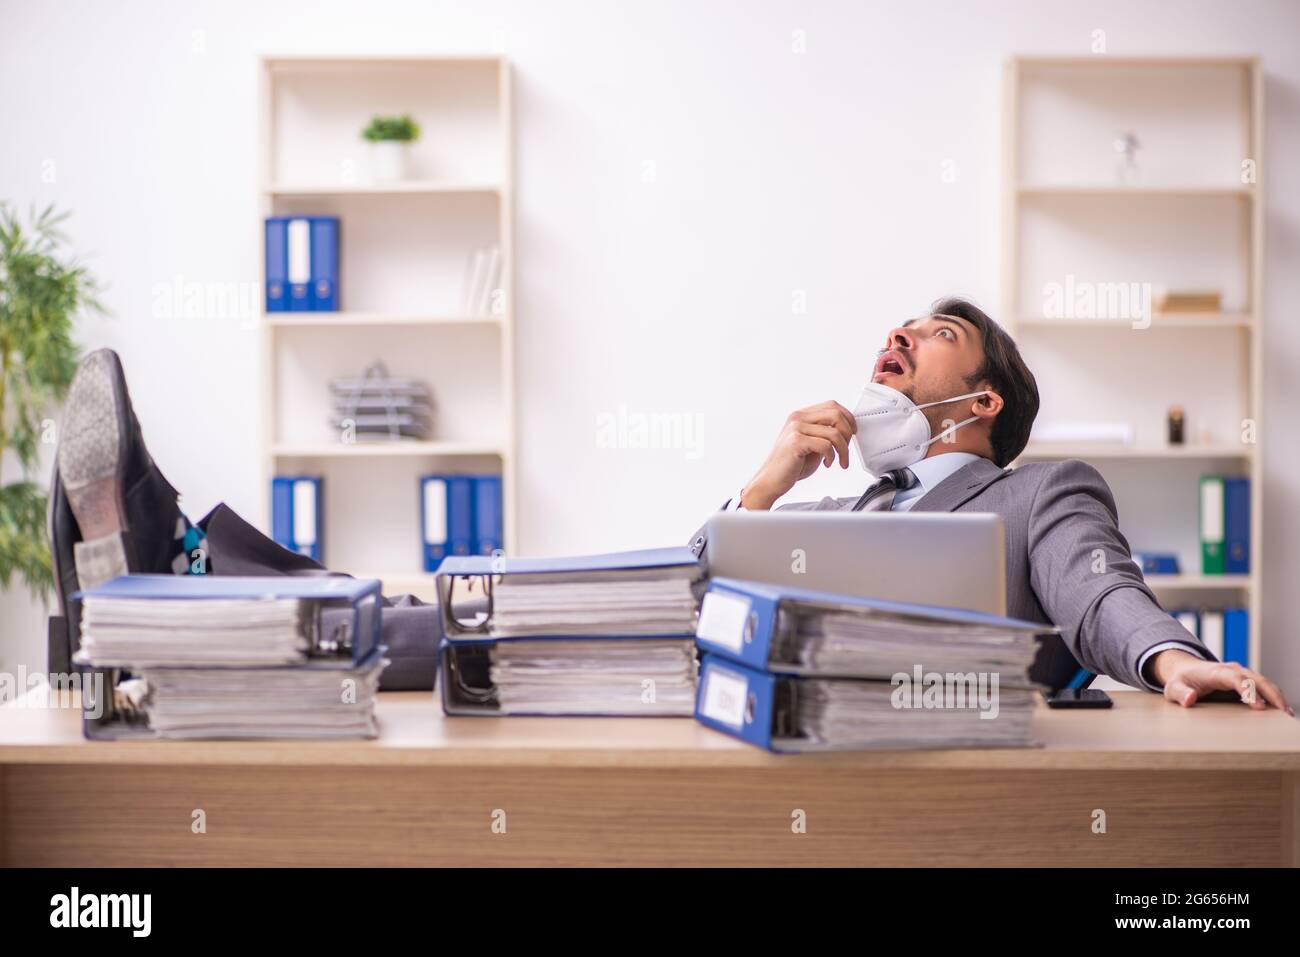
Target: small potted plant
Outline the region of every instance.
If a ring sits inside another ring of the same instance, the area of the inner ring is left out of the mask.
[[[420,137],[420,126],[408,115],[396,116],[374,116],[362,133],[362,137],[371,143],[372,178],[380,182],[401,180],[405,178],[409,145]]]

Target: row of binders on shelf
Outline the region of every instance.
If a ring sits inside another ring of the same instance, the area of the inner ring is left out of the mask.
[[[1219,661],[1237,663],[1249,668],[1249,612],[1244,606],[1220,609],[1175,609],[1169,613],[1192,634],[1196,636]]]
[[[428,475],[420,478],[420,524],[422,535],[422,560],[425,571],[434,572],[446,556],[489,555],[500,552],[504,545],[502,482],[500,475],[486,474],[482,475]]]
[[[1230,574],[1243,575],[1250,573],[1251,536],[1250,481],[1247,477],[1208,475],[1199,480],[1199,537],[1201,573],[1206,576]],[[1145,576],[1178,575],[1182,570],[1178,555],[1172,552],[1137,550],[1132,555]]]
[[[494,474],[478,475],[426,475],[419,479],[419,497],[422,565],[432,573],[447,556],[492,555],[504,548],[502,477]],[[285,475],[272,478],[271,537],[284,548],[322,562],[323,477],[314,475]]]
[[[1201,477],[1199,486],[1200,504],[1200,534],[1202,575],[1248,574],[1250,570],[1251,539],[1250,478],[1238,476],[1207,475]]]
[[[336,311],[340,310],[340,221],[338,216],[269,216],[265,221],[264,245],[265,283],[265,308],[267,312]],[[469,318],[503,314],[507,310],[502,282],[504,263],[500,248],[496,243],[474,250],[468,259],[461,295],[461,313]]]
[[[1038,687],[1029,675],[1042,637],[1055,631],[1048,626],[967,611],[867,599],[725,579],[705,583],[703,570],[688,548],[560,559],[449,557],[435,576],[443,625],[438,657],[442,705],[448,715],[695,715],[699,722],[776,752],[886,747],[1030,746],[1030,721]]]
[[[387,662],[381,645],[379,583],[338,576],[252,578],[129,574],[74,594],[69,619],[78,641],[73,660],[81,676],[84,734],[91,739],[138,737],[185,739],[363,738],[377,736],[374,703],[380,675]]]
[[[335,311],[339,309],[340,295],[339,218],[334,216],[300,216],[296,217],[268,217],[265,222],[265,307],[267,312]]]

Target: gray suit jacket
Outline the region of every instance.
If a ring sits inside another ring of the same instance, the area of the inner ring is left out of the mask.
[[[1161,608],[1131,556],[1131,549],[1119,529],[1116,505],[1107,483],[1095,468],[1079,460],[1029,464],[1006,470],[983,458],[962,467],[916,501],[911,511],[990,512],[1002,516],[1006,538],[1007,614],[1013,617],[1056,624],[1071,655],[1087,669],[1139,688],[1149,687],[1137,671],[1144,653],[1160,643],[1175,642],[1206,659],[1214,659],[1201,643]],[[1035,676],[1057,687],[1074,663],[1063,660],[1041,662]],[[801,510],[849,510],[858,499],[854,497],[781,506]],[[697,556],[703,556],[708,538],[702,528],[690,542]]]

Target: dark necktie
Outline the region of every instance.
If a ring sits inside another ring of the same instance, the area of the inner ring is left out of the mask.
[[[917,483],[917,478],[910,468],[903,468],[888,472],[876,483],[869,487],[854,505],[851,511],[889,511],[898,490],[911,488]]]

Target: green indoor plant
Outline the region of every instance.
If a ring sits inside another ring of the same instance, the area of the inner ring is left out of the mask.
[[[47,501],[45,488],[31,476],[39,468],[40,446],[55,439],[52,421],[47,418],[67,391],[77,367],[78,349],[72,337],[75,316],[83,310],[104,311],[96,297],[97,285],[84,268],[71,261],[66,254],[67,239],[59,227],[68,214],[56,214],[52,206],[31,215],[25,228],[7,204],[0,203],[0,587],[7,589],[16,577],[33,593],[47,601],[54,582],[45,528]],[[17,462],[19,475],[11,481],[4,472],[7,452]]]
[[[409,115],[395,116],[376,116],[362,132],[362,137],[371,143],[372,161],[372,177],[378,181],[402,180],[405,176],[408,145],[420,138],[420,127]]]

